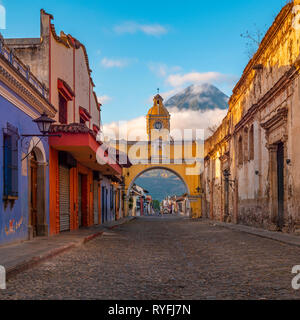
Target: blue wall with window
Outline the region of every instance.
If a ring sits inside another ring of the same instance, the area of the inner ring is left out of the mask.
[[[25,167],[21,162],[22,156],[28,153],[29,143],[32,138],[25,138],[22,145],[21,134],[40,134],[36,124],[32,121],[33,119],[9,101],[0,95],[0,191],[0,245],[28,239],[28,229],[30,209],[29,188],[30,179],[28,170],[29,164],[27,159]],[[46,173],[46,193],[45,197],[46,207],[46,217],[48,227],[49,225],[49,175],[47,166]],[[0,81],[0,86],[4,87],[12,93],[28,109],[35,110],[2,83]],[[42,141],[46,156],[46,161],[48,162],[49,147],[47,142],[44,138]]]

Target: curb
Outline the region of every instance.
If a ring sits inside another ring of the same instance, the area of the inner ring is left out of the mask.
[[[102,231],[91,235],[84,238],[82,242],[84,244],[94,239],[103,235],[104,231]]]
[[[118,228],[118,227],[129,223],[135,220],[137,218],[135,217],[131,217],[121,223],[119,224],[118,224],[108,227],[109,230],[112,230]]]
[[[238,227],[239,225],[228,224],[214,221],[212,220],[206,220],[216,225],[217,226],[229,229],[233,231],[250,234],[261,238],[276,241],[280,243],[291,245],[291,246],[300,247],[300,237],[294,238],[295,239],[288,238],[289,236],[296,237],[296,236],[283,233],[278,233],[267,230],[261,229],[263,230],[257,229],[257,230],[252,227],[248,227],[253,229],[254,230],[248,229],[246,228],[249,226],[243,226],[242,224],[241,228]]]
[[[43,255],[34,257],[17,265],[10,268],[6,270],[6,278],[9,279],[15,276],[20,273],[28,270],[36,266],[45,261],[65,252],[74,248],[79,245],[75,243],[71,243],[71,244],[55,249]]]
[[[80,246],[87,243],[92,240],[98,237],[102,236],[105,231],[106,230],[102,230],[102,231],[95,233],[85,237],[81,240],[77,242],[72,242],[69,244],[52,250],[42,255],[34,257],[15,266],[11,267],[6,270],[6,279],[8,280],[18,274],[28,270],[52,258],[70,250]],[[127,220],[121,223],[107,228],[108,229],[114,229],[120,226],[130,222],[134,220],[134,216],[133,218]]]

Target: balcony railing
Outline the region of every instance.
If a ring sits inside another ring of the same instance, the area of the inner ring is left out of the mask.
[[[14,54],[14,50],[9,48],[4,44],[4,40],[0,34],[0,55],[18,72],[24,77],[25,77],[30,84],[45,98],[48,100],[49,98],[49,92],[45,85],[38,80],[30,71],[30,70],[29,66],[27,66]]]

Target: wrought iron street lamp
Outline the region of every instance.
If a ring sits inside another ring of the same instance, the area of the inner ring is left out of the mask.
[[[37,119],[33,120],[37,125],[41,134],[42,135],[32,134],[25,134],[21,136],[24,137],[40,137],[57,136],[61,137],[61,135],[59,134],[53,134],[49,133],[51,125],[56,121],[48,117],[48,116],[45,112]]]
[[[42,134],[45,135],[49,133],[50,127],[50,126],[56,121],[48,117],[46,113],[43,113],[42,116],[35,120],[33,121],[36,123],[37,123],[39,129]]]
[[[51,134],[50,132],[50,128],[53,123],[55,123],[55,120],[51,119],[45,112],[40,117],[32,121],[36,123],[41,134],[23,134],[22,137],[21,145],[23,145],[23,140],[28,137],[40,137],[39,141],[34,145],[32,149],[34,149],[40,142],[42,137],[43,138],[48,137],[52,137],[56,136],[57,137],[61,137],[61,134]],[[32,152],[30,152],[23,157],[22,161],[26,159],[30,154]]]
[[[230,180],[231,174],[229,169],[225,169],[223,172],[225,183],[225,210],[224,221],[226,222],[229,216],[229,186],[235,186],[236,180]]]

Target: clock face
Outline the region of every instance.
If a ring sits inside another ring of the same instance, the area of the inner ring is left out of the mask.
[[[154,124],[154,128],[158,130],[161,130],[163,128],[163,124],[159,121],[158,121]]]

